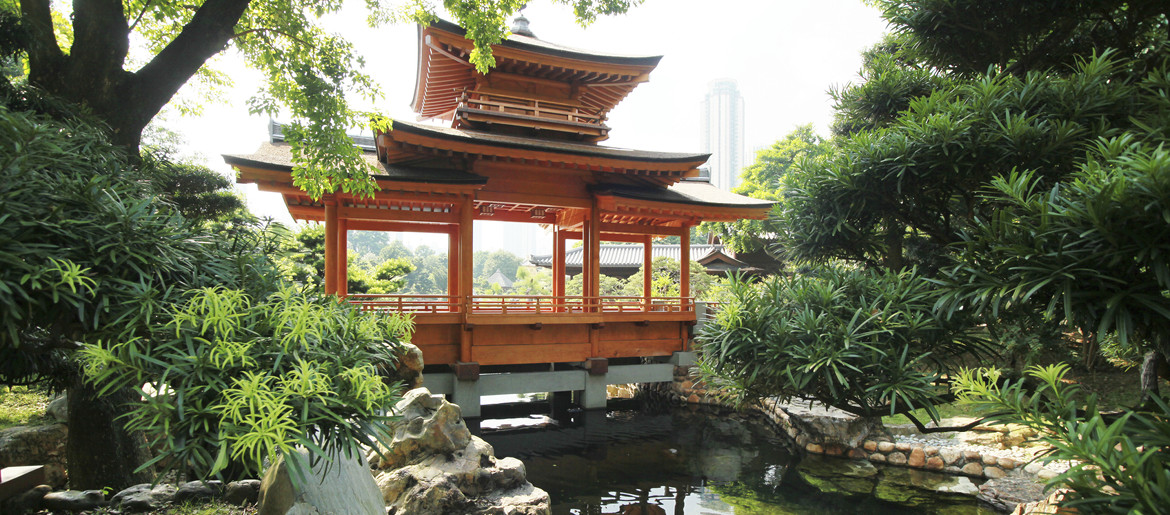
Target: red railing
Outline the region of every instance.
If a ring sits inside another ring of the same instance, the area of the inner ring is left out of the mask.
[[[559,296],[474,295],[466,305],[459,296],[394,294],[355,294],[347,296],[349,301],[368,311],[392,311],[419,314],[427,313],[436,314],[462,313],[466,311],[472,314],[512,314],[607,313],[631,312],[666,313],[695,312],[695,304],[693,298],[671,297],[658,297],[606,296],[597,297]]]
[[[459,106],[477,110],[527,116],[537,118],[600,126],[605,119],[595,110],[552,101],[540,100],[500,94],[475,91],[467,91],[459,98]]]

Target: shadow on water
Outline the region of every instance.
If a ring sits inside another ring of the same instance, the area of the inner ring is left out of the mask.
[[[965,478],[894,467],[875,467],[866,462],[807,456],[795,451],[790,438],[779,436],[761,416],[710,408],[647,408],[634,401],[618,404],[611,401],[610,411],[566,411],[554,417],[534,413],[534,406],[497,406],[494,413],[485,410],[486,417],[508,418],[506,424],[486,418],[478,423],[480,436],[493,445],[497,456],[511,456],[524,460],[530,482],[550,493],[554,514],[620,514],[624,515],[821,513],[880,514],[884,513],[991,514],[996,512],[979,504],[974,497],[953,492],[978,490],[976,484]]]

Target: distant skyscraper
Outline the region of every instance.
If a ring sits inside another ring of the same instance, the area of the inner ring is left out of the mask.
[[[729,79],[720,79],[711,82],[701,107],[701,146],[703,152],[709,152],[713,154],[708,163],[710,169],[711,183],[721,189],[730,190],[740,183],[739,173],[745,165],[744,102],[735,80]]]

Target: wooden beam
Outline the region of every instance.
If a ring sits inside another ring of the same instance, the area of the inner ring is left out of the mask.
[[[455,230],[448,232],[447,275],[447,294],[453,297],[460,295],[460,286],[459,269],[461,262],[459,247],[461,240],[460,226],[454,226]]]
[[[599,297],[600,257],[601,227],[600,216],[600,211],[595,205],[590,211],[590,217],[588,227],[588,240],[587,238],[589,267],[590,289],[587,295],[591,297]]]
[[[452,212],[419,211],[407,210],[383,209],[359,207],[338,207],[339,216],[355,220],[362,220],[404,222],[454,223],[459,223],[458,215]]]
[[[566,275],[565,271],[566,265],[566,251],[565,247],[566,241],[565,231],[554,225],[554,242],[552,262],[553,276],[553,295],[559,298],[565,296],[565,291]]]
[[[603,232],[610,233],[635,234],[640,235],[663,236],[681,236],[686,230],[680,227],[658,226],[635,224],[602,223],[601,226]]]
[[[401,232],[450,234],[456,225],[452,224],[424,223],[383,221],[361,220],[349,220],[348,225],[349,230],[360,231]]]

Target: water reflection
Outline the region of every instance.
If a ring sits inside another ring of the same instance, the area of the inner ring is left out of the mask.
[[[789,513],[995,513],[978,506],[970,496],[933,492],[934,488],[968,480],[942,475],[896,469],[878,469],[866,463],[813,457],[801,462],[788,439],[778,437],[765,422],[753,415],[692,407],[679,409],[627,410],[604,412],[578,412],[552,418],[531,417],[539,426],[510,430],[483,430],[481,435],[496,448],[496,456],[514,456],[525,461],[530,482],[550,493],[555,514],[694,515]]]

